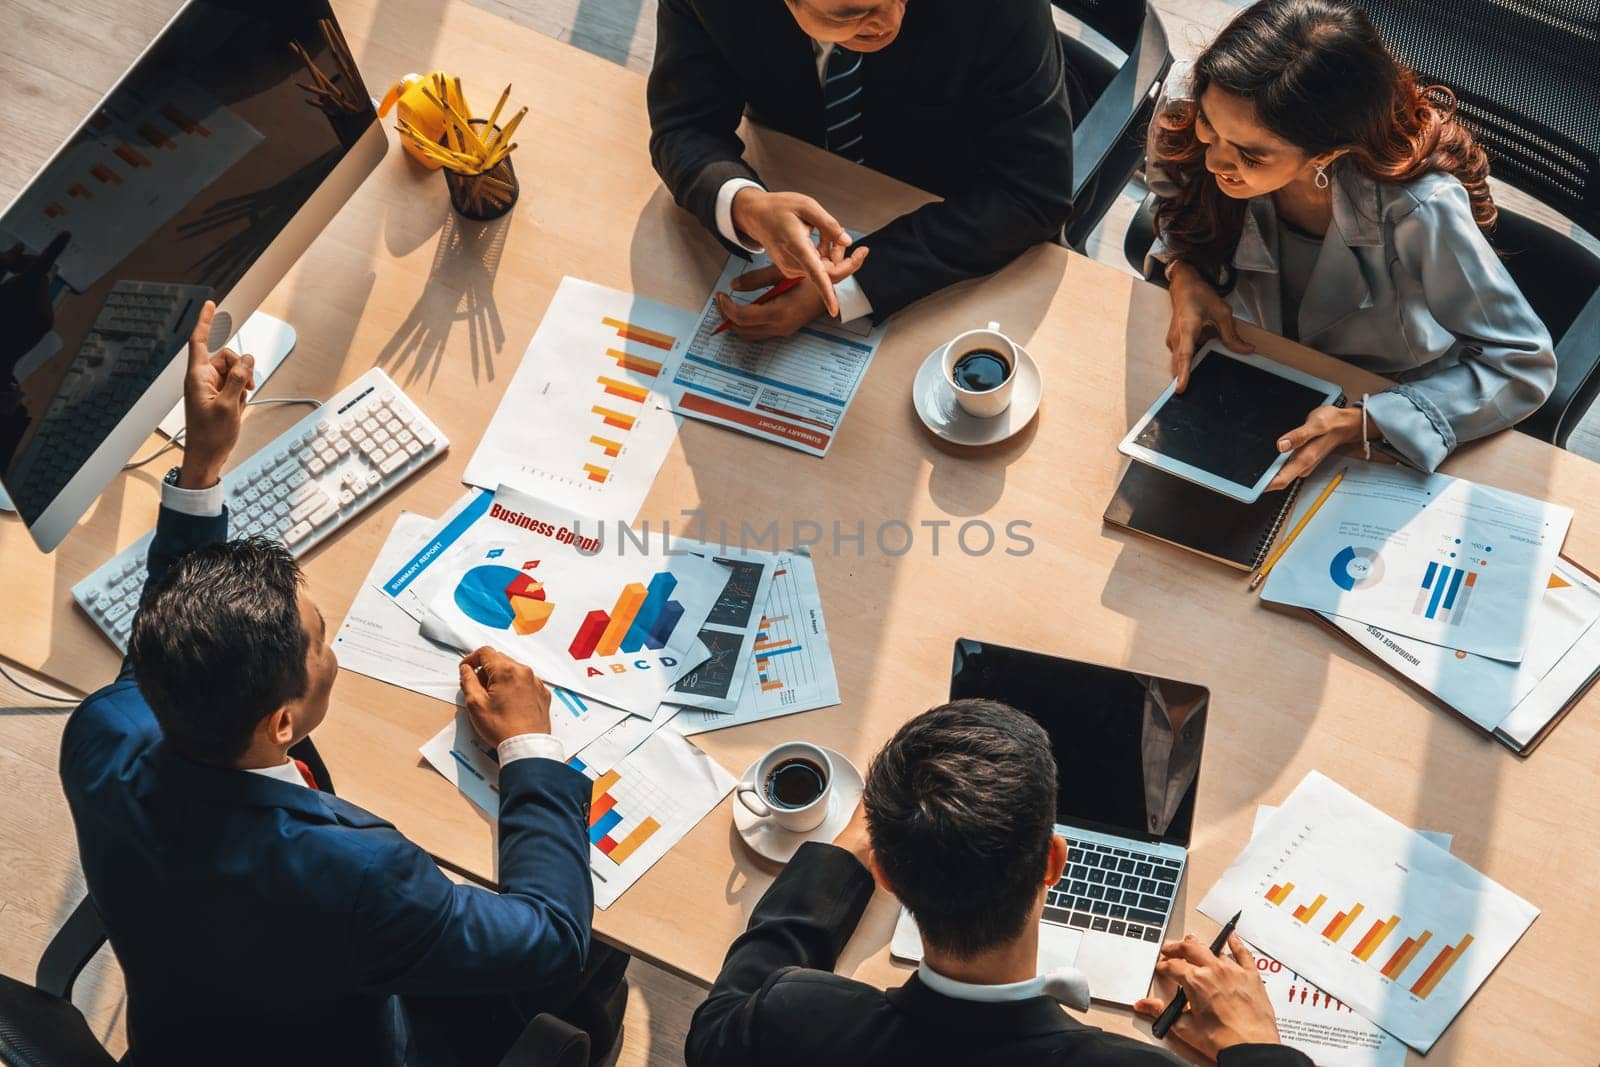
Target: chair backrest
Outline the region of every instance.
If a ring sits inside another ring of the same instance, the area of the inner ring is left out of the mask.
[[[1100,34],[1127,54],[1132,52],[1141,35],[1147,4],[1138,0],[1052,0],[1053,6],[1077,19]]]
[[[0,974],[0,1063],[8,1067],[115,1067],[115,1061],[94,1036],[80,1012],[68,1001],[6,976]]]
[[[1600,56],[1600,4],[1587,0],[1358,0],[1398,57],[1413,68],[1424,83],[1440,83],[1455,91],[1459,104],[1458,116],[1490,154],[1494,175],[1558,211],[1589,232],[1600,236]]]

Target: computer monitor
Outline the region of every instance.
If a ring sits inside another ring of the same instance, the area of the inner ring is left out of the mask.
[[[186,343],[206,298],[219,304],[209,343],[217,349],[251,313],[384,155],[386,136],[325,0],[193,0],[183,7],[0,218],[0,484],[42,551],[52,551],[182,395]]]

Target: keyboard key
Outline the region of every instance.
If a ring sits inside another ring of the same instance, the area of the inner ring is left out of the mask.
[[[1115,935],[1124,936],[1127,930],[1127,923],[1120,921],[1111,921],[1109,924],[1109,932]]]
[[[1089,915],[1081,912],[1073,912],[1068,921],[1070,926],[1080,928],[1088,928],[1093,918]]]
[[[1146,862],[1141,862],[1136,865],[1135,874],[1141,878],[1147,878],[1151,877],[1153,868],[1151,863]]]
[[[326,498],[319,489],[312,494],[308,495],[292,508],[290,514],[291,520],[295,522],[306,520],[326,502]]]
[[[1090,910],[1092,914],[1103,916],[1108,915],[1110,905],[1104,901],[1100,900],[1095,900],[1091,905]]]
[[[1117,869],[1122,873],[1127,874],[1134,872],[1136,865],[1135,861],[1130,858],[1124,858],[1119,860]]]
[[[408,460],[407,456],[402,452],[391,455],[379,462],[378,467],[379,471],[385,476],[392,474],[404,466]]]
[[[314,527],[324,526],[338,516],[339,510],[336,503],[329,500],[306,519]]]
[[[1152,878],[1139,880],[1138,887],[1142,892],[1149,893],[1155,893],[1164,883],[1158,882]]]
[[[1156,879],[1168,882],[1177,882],[1179,873],[1177,869],[1163,866],[1159,866],[1154,869],[1153,875]]]
[[[1138,922],[1158,926],[1162,925],[1165,920],[1165,913],[1130,909],[1128,915],[1129,919]]]
[[[1100,931],[1105,932],[1108,928],[1108,920],[1103,917],[1094,917],[1091,922],[1091,929],[1095,931]]]
[[[1076,895],[1084,895],[1087,890],[1087,882],[1080,880],[1073,880],[1070,884],[1070,891]]]
[[[1085,852],[1081,858],[1080,862],[1083,866],[1091,868],[1098,868],[1100,864],[1099,857],[1092,852]]]
[[[1106,891],[1104,886],[1099,884],[1091,884],[1089,887],[1089,898],[1096,900],[1103,899]]]
[[[1149,910],[1165,913],[1167,901],[1156,895],[1142,895],[1138,902],[1143,907]]]
[[[283,534],[286,545],[292,547],[302,541],[313,531],[309,523],[302,521],[294,524]]]
[[[1092,883],[1104,884],[1107,872],[1095,867],[1088,872],[1088,880]]]
[[[1105,884],[1110,887],[1120,887],[1123,882],[1122,875],[1115,873],[1108,873],[1105,878]]]
[[[1109,909],[1109,914],[1114,918],[1126,918],[1128,910],[1124,905],[1118,904],[1112,904]]]
[[[1108,888],[1105,894],[1105,899],[1110,902],[1115,903],[1121,902],[1124,898],[1122,891]]]
[[[1147,942],[1158,942],[1160,938],[1160,930],[1156,927],[1147,927],[1143,932],[1143,940]]]

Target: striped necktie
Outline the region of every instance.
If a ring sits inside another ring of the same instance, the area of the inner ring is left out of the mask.
[[[858,163],[865,162],[865,148],[862,115],[862,56],[835,44],[826,62],[823,88],[825,143],[828,150]]]

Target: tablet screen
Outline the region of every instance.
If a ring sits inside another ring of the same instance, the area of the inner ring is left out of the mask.
[[[1142,447],[1245,487],[1253,486],[1278,458],[1276,442],[1284,433],[1301,425],[1312,410],[1326,402],[1323,393],[1214,350],[1195,366],[1185,393],[1173,394],[1152,417],[1134,442]]]

